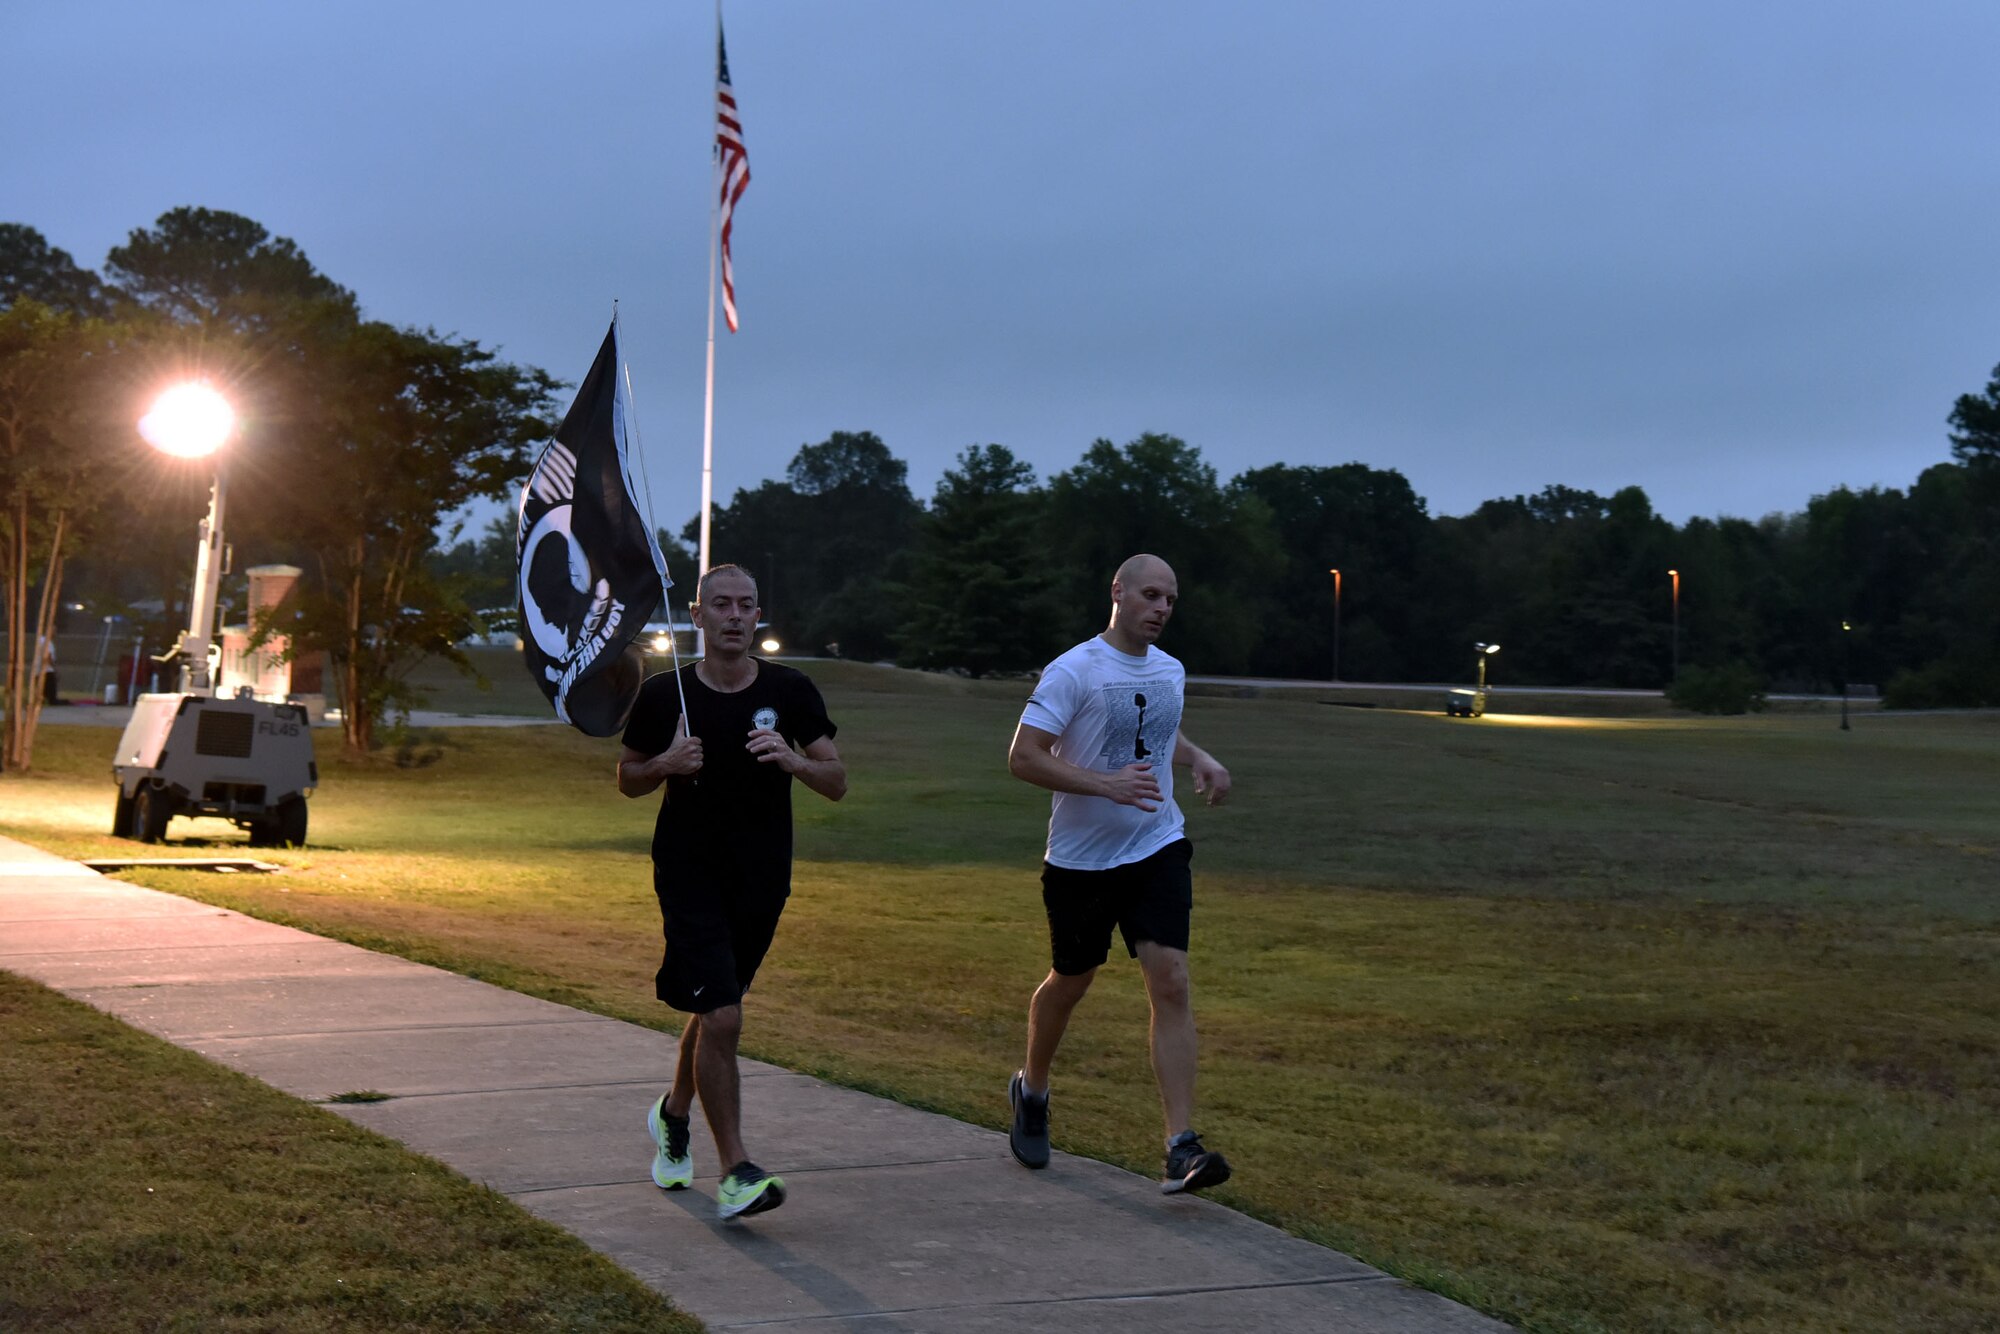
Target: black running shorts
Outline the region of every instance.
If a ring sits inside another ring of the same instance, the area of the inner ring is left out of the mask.
[[[678,1010],[698,1015],[741,1002],[771,944],[789,892],[789,884],[752,883],[744,877],[714,874],[677,864],[669,875],[655,864],[654,885],[661,912],[665,945],[662,963],[656,975],[656,997]]]
[[[1086,974],[1108,959],[1112,927],[1118,927],[1129,953],[1135,958],[1137,942],[1147,941],[1183,951],[1188,949],[1192,900],[1190,840],[1181,839],[1140,861],[1103,870],[1076,870],[1044,863],[1042,879],[1054,971],[1067,976]]]

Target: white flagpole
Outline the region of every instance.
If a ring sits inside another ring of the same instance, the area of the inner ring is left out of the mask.
[[[716,480],[716,252],[722,248],[722,148],[716,144],[716,110],[712,93],[708,113],[708,155],[715,166],[708,176],[708,374],[702,398],[702,549],[696,558],[700,568],[694,575],[694,589],[699,597],[703,574],[708,574],[708,512],[714,503]],[[722,60],[722,0],[716,0],[716,60]],[[700,625],[694,629],[694,655],[707,654]],[[670,607],[666,618],[669,639],[674,633],[674,613]]]
[[[701,574],[710,569],[710,533],[711,527],[715,339],[714,325],[716,249],[719,244],[714,225],[716,209],[712,206],[709,294],[708,302],[703,455],[701,482],[701,505],[698,560]]]
[[[702,487],[698,561],[702,575],[710,568],[710,531],[711,527],[716,284],[719,244],[719,206],[721,175],[720,148],[712,143],[711,225],[708,246],[709,267]],[[715,53],[718,61],[722,37],[721,0],[717,0]],[[715,134],[715,110],[712,96],[709,111],[711,141]]]

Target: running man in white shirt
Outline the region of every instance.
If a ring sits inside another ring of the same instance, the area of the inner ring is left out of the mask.
[[[1141,966],[1151,1007],[1150,1051],[1162,1102],[1167,1144],[1163,1193],[1197,1190],[1228,1180],[1230,1169],[1222,1154],[1205,1148],[1192,1127],[1198,1054],[1188,970],[1192,848],[1172,792],[1172,765],[1190,767],[1195,790],[1213,806],[1227,798],[1229,771],[1180,732],[1185,673],[1178,661],[1155,646],[1179,597],[1176,576],[1163,559],[1142,553],[1123,562],[1112,582],[1112,613],[1107,630],[1061,655],[1045,669],[1026,707],[1009,751],[1010,773],[1054,793],[1042,881],[1054,965],[1030,1001],[1026,1064],[1010,1082],[1010,1148],[1024,1167],[1047,1166],[1050,1067],[1072,1013],[1108,956],[1114,925]]]

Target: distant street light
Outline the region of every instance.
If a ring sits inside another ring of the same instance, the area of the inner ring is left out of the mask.
[[[1848,706],[1848,642],[1852,624],[1844,618],[1841,622],[1842,635],[1840,641],[1841,707],[1840,730],[1850,730]]]
[[[156,449],[179,458],[206,458],[217,454],[234,430],[235,413],[226,399],[205,382],[187,382],[165,389],[137,425],[141,436]],[[200,527],[194,586],[190,595],[189,624],[180,644],[182,692],[203,695],[211,690],[209,655],[222,564],[225,487],[224,470],[219,458],[214,467],[208,513]]]
[[[1500,651],[1500,644],[1476,643],[1475,647],[1477,654],[1477,689],[1483,697],[1486,689],[1487,662],[1490,656]]]
[[[90,693],[93,698],[98,697],[103,665],[108,652],[108,645],[114,625],[123,618],[114,614],[108,614],[102,617],[103,629],[94,667]]]
[[[766,654],[776,654],[781,648],[781,642],[774,637],[767,637],[760,642],[759,648]]]
[[[1342,592],[1342,579],[1340,569],[1334,568],[1330,570],[1334,581],[1334,623],[1332,680],[1337,683],[1340,679],[1341,608]]]
[[[1668,573],[1672,582],[1672,660],[1671,681],[1678,682],[1679,647],[1679,625],[1678,608],[1680,588],[1680,577],[1677,569],[1669,569]]]

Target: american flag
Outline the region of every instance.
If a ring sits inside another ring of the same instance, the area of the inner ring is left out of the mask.
[[[738,318],[734,295],[731,244],[733,209],[751,178],[729,71],[725,44],[718,24],[717,114],[717,151],[720,182],[720,251],[724,315],[732,333],[738,330]]]

